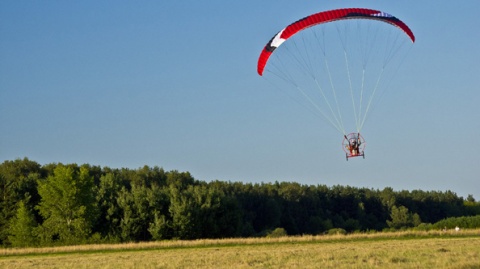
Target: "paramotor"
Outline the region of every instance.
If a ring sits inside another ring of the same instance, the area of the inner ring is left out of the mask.
[[[387,13],[376,10],[360,8],[345,8],[316,13],[296,21],[281,30],[265,45],[258,59],[257,72],[276,87],[285,92],[288,96],[328,122],[333,127],[340,132],[348,143],[350,136],[355,136],[362,143],[361,153],[348,155],[350,151],[346,152],[348,157],[364,156],[365,141],[360,133],[374,105],[388,87],[415,39],[413,32],[403,21]],[[344,127],[354,125],[357,131],[348,135]]]

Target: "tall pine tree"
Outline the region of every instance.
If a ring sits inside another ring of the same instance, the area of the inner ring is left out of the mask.
[[[13,247],[32,247],[37,245],[38,241],[36,234],[36,228],[37,224],[33,214],[30,210],[26,205],[30,197],[28,196],[25,202],[23,200],[18,203],[18,207],[15,215],[10,221],[10,225],[9,234],[8,238]]]

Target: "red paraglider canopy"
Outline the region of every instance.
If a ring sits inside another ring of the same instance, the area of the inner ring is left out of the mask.
[[[258,74],[262,76],[266,64],[273,51],[289,38],[302,30],[315,25],[339,20],[354,19],[366,19],[382,21],[393,25],[404,31],[414,43],[415,39],[414,34],[406,24],[397,18],[387,13],[381,11],[361,8],[346,8],[344,9],[340,9],[321,12],[308,16],[293,23],[288,26],[275,35],[267,44],[261,53],[258,61],[257,70]]]

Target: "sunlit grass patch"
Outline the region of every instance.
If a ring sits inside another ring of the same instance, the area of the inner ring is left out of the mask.
[[[184,241],[166,241],[137,243],[92,245],[29,249],[2,249],[0,253],[0,268],[161,268],[480,268],[480,230],[465,231],[455,233],[436,233],[412,232],[338,235],[298,236],[292,237],[216,239]]]

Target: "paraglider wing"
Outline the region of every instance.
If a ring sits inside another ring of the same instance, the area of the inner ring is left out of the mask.
[[[262,51],[258,60],[257,71],[261,77],[269,58],[273,51],[289,38],[304,29],[320,24],[339,20],[354,19],[365,19],[376,20],[391,24],[399,28],[408,35],[412,42],[415,42],[415,37],[413,33],[406,24],[397,18],[387,13],[376,10],[357,8],[348,8],[344,9],[340,9],[321,12],[308,16],[293,23],[288,26],[275,35],[267,44]]]

